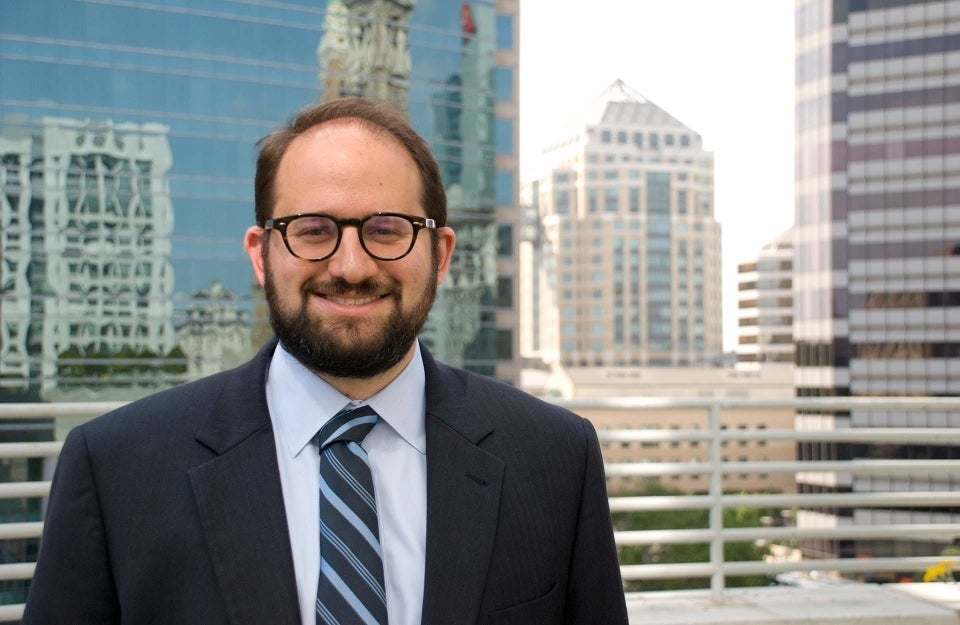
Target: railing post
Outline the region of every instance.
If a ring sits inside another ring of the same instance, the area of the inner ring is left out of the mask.
[[[709,409],[709,426],[711,434],[710,454],[711,458],[711,468],[709,494],[710,498],[709,519],[709,527],[713,535],[710,542],[710,563],[716,568],[711,577],[711,597],[714,602],[722,602],[725,585],[724,569],[723,512],[722,500],[723,490],[723,478],[721,448],[721,417],[719,404],[713,401]]]

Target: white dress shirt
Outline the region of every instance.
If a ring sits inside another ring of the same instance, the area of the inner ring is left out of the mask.
[[[368,454],[375,491],[384,563],[388,618],[390,625],[420,625],[424,580],[426,528],[426,455],[424,381],[423,363],[418,344],[412,360],[396,379],[376,395],[365,402],[353,402],[306,368],[278,344],[270,365],[266,387],[267,401],[274,430],[281,481],[293,556],[303,625],[316,625],[316,596],[319,577],[319,451],[316,435],[324,424],[349,403],[370,405],[382,417],[361,444]]]

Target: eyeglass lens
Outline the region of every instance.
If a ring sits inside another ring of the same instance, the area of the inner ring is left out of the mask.
[[[362,244],[372,256],[384,259],[392,259],[406,254],[412,246],[415,229],[411,222],[401,217],[386,215],[374,215],[364,220],[359,231]],[[298,256],[309,259],[322,258],[331,254],[337,245],[339,225],[332,218],[321,216],[301,216],[289,221],[286,227],[287,240],[293,252]]]

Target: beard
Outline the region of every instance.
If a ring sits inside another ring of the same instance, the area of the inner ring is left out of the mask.
[[[435,298],[437,270],[436,263],[427,285],[410,310],[404,311],[401,305],[401,286],[394,281],[388,285],[369,280],[354,285],[341,278],[327,281],[309,280],[300,289],[300,305],[298,309],[283,309],[269,262],[265,257],[265,294],[269,309],[272,329],[286,350],[305,366],[316,373],[351,379],[369,379],[386,371],[401,361],[408,353],[424,324]],[[367,319],[324,319],[310,312],[309,301],[318,292],[333,294],[350,294],[357,297],[386,293],[394,302],[393,310],[378,328],[370,328]]]

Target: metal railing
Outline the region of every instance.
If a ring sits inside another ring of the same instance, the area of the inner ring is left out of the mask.
[[[915,491],[807,494],[787,493],[725,494],[723,477],[734,474],[807,473],[815,472],[895,476],[960,474],[960,460],[886,460],[806,461],[784,460],[725,462],[722,455],[724,442],[741,441],[843,442],[960,445],[960,428],[862,428],[808,431],[788,429],[724,429],[723,416],[726,410],[787,410],[828,413],[832,411],[879,410],[960,413],[960,398],[856,398],[769,399],[747,398],[622,398],[556,401],[581,414],[614,410],[636,412],[704,411],[706,429],[599,429],[602,443],[650,443],[707,442],[709,462],[657,462],[607,463],[607,478],[622,476],[661,478],[666,476],[708,474],[710,483],[703,494],[668,496],[610,496],[611,512],[708,510],[708,526],[702,529],[617,531],[615,535],[618,546],[709,543],[709,562],[627,565],[620,567],[625,581],[693,577],[709,578],[712,598],[722,599],[727,577],[806,571],[833,571],[843,573],[921,570],[947,560],[960,566],[960,558],[938,556],[859,559],[828,558],[794,561],[725,561],[724,548],[727,543],[759,541],[782,542],[808,539],[857,540],[903,538],[941,539],[948,543],[960,535],[960,523],[935,523],[816,527],[724,527],[723,511],[730,508],[787,509],[960,507],[960,495],[946,491]],[[121,405],[109,402],[45,404],[0,404],[0,422],[45,420],[64,429]],[[28,458],[56,458],[61,442],[0,443],[0,461]],[[0,499],[43,498],[49,493],[50,481],[0,482]],[[37,539],[42,534],[42,522],[0,522],[0,540]],[[0,564],[0,581],[32,579],[35,562]],[[20,619],[23,605],[0,606],[0,622]]]
[[[832,493],[732,494],[723,492],[724,477],[732,474],[809,473],[841,473],[853,475],[911,476],[960,475],[960,460],[910,460],[876,459],[724,462],[722,458],[722,445],[732,441],[767,441],[957,445],[960,441],[960,428],[932,427],[887,428],[856,428],[829,430],[763,429],[746,430],[724,428],[723,411],[786,409],[815,414],[863,410],[960,413],[960,398],[926,397],[850,397],[842,398],[617,398],[556,401],[581,414],[614,410],[649,411],[703,410],[708,427],[701,430],[668,430],[600,429],[602,443],[647,443],[702,441],[709,443],[709,462],[667,462],[607,463],[607,477],[624,476],[655,478],[688,474],[709,474],[709,485],[706,494],[673,496],[611,496],[611,512],[683,510],[709,510],[709,528],[690,530],[616,531],[617,546],[694,543],[709,543],[709,563],[622,565],[623,580],[642,580],[690,577],[709,577],[712,598],[719,601],[723,596],[727,577],[743,575],[773,575],[786,572],[827,571],[841,573],[876,573],[908,570],[920,571],[945,561],[960,565],[960,556],[935,556],[856,559],[831,557],[796,561],[725,561],[724,545],[731,542],[772,541],[800,541],[806,539],[863,540],[916,538],[941,540],[948,544],[960,536],[960,523],[841,525],[833,527],[770,527],[724,528],[723,511],[730,508],[783,509],[848,508],[960,508],[960,494],[947,491],[916,491]]]

